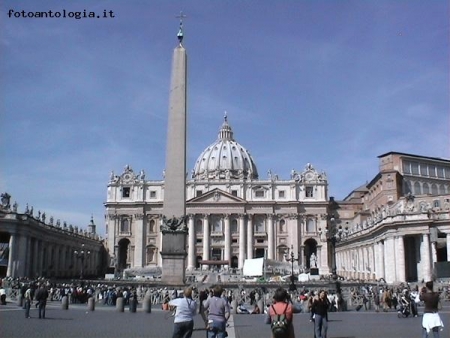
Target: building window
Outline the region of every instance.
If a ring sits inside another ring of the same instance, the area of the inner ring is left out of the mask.
[[[121,220],[120,228],[120,232],[123,233],[129,233],[130,226],[129,219],[127,218],[125,218]]]
[[[265,218],[262,216],[258,216],[255,218],[255,222],[254,229],[255,233],[261,233],[265,232]]]
[[[440,206],[440,201],[438,200],[434,200],[433,203],[433,207],[435,208],[439,208]]]
[[[450,179],[450,167],[445,167],[445,178]]]
[[[437,167],[437,177],[439,178],[443,178],[445,177],[444,173],[445,175],[444,168],[442,167]]]
[[[430,177],[436,177],[436,166],[434,165],[429,165],[428,168],[428,172]]]
[[[200,234],[202,233],[203,229],[203,224],[202,220],[198,219],[196,222],[195,227],[195,233]]]
[[[420,174],[423,176],[428,176],[427,167],[428,166],[424,164],[420,164]]]
[[[212,222],[212,232],[222,232],[222,218],[218,216],[214,216]]]
[[[411,163],[407,161],[404,161],[403,164],[403,172],[406,174],[411,174]]]
[[[306,187],[306,191],[305,195],[306,194],[305,196],[309,198],[313,197],[313,187]]]
[[[419,182],[415,182],[413,186],[413,195],[420,195],[421,193],[421,189],[420,184]]]
[[[237,239],[232,239],[232,243],[235,244],[237,243]]]
[[[431,185],[431,194],[434,195],[438,195],[439,193],[437,185],[434,183],[432,184]]]
[[[156,198],[156,191],[150,191],[150,198]]]
[[[156,248],[152,246],[148,247],[147,248],[146,256],[147,260],[147,264],[152,263],[155,261],[155,256]]]
[[[238,223],[236,219],[233,219],[231,222],[231,233],[238,233]]]
[[[430,194],[430,189],[428,183],[424,183],[423,186],[423,194]]]
[[[233,190],[231,191],[232,195],[237,197],[238,195],[238,191],[237,190]]]
[[[196,241],[196,243],[200,244],[201,242],[202,244],[202,239],[197,238]]]
[[[306,227],[306,231],[310,233],[311,233],[315,232],[316,228],[315,225],[315,220],[312,218],[308,218],[307,220]]]
[[[125,198],[129,198],[130,196],[130,187],[123,187],[122,190],[122,197]]]
[[[202,191],[201,190],[197,190],[196,193],[196,197],[198,197],[202,196]]]
[[[257,190],[253,193],[255,193],[255,197],[258,198],[264,198],[265,194],[265,191],[263,190]]]
[[[285,198],[285,191],[283,190],[278,192],[278,197],[281,198]]]
[[[416,162],[412,162],[411,165],[411,173],[414,175],[419,175],[419,164]]]

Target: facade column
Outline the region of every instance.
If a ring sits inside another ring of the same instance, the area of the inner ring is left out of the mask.
[[[225,229],[224,233],[225,237],[224,257],[224,260],[228,261],[228,267],[232,266],[231,265],[231,236],[230,219],[230,215],[226,214],[225,216],[224,214],[224,225]]]
[[[422,241],[420,249],[420,256],[422,261],[420,265],[419,274],[422,273],[422,275],[419,275],[418,278],[420,280],[424,279],[426,281],[430,281],[432,276],[431,262],[430,251],[430,247],[429,234],[423,234],[422,239]]]
[[[140,268],[144,267],[146,264],[146,235],[147,231],[146,227],[144,223],[144,214],[135,214],[133,220],[135,226],[134,235],[135,238],[134,263],[132,266]],[[131,223],[130,226],[131,228]]]
[[[244,215],[239,215],[239,252],[238,269],[243,269],[244,264],[245,260],[245,252],[246,247],[245,242],[246,244],[245,231],[245,222]]]
[[[253,244],[254,240],[253,235],[253,216],[252,214],[248,214],[247,227],[247,257],[248,259],[252,259],[253,257]]]
[[[33,244],[34,242],[33,249],[33,260],[31,270],[31,277],[33,278],[38,277],[40,276],[39,263],[39,252],[38,248],[39,242],[37,238],[34,238]],[[67,268],[67,265],[65,265],[65,268]]]
[[[209,219],[207,214],[204,215],[203,228],[203,260],[209,260],[210,258],[210,234],[209,223]],[[208,268],[208,265],[204,265],[202,269]]]
[[[377,275],[377,279],[383,278],[384,280],[386,279],[386,275],[385,268],[386,267],[385,258],[384,241],[380,241],[379,244],[379,248],[378,252],[379,256],[379,264],[380,266],[379,275]]]
[[[194,219],[194,215],[190,214],[188,220],[188,229],[189,233],[188,234],[188,264],[187,269],[190,270],[194,270],[196,266],[196,249],[195,245],[196,243],[195,232]]]
[[[397,281],[400,282],[406,282],[405,259],[404,240],[404,236],[399,236],[397,237],[396,250],[396,263]]]
[[[299,248],[299,263],[298,261],[300,267],[306,268],[305,264],[303,263],[306,262],[304,255],[305,255],[304,252],[305,247],[304,245],[300,245]]]
[[[274,230],[273,217],[275,217],[271,214],[269,214],[267,215],[268,227],[268,257],[266,258],[273,260],[274,258],[274,241],[275,243],[274,234]]]

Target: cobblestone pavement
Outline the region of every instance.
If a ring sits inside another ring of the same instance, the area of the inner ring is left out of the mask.
[[[61,304],[57,302],[49,302],[45,320],[38,319],[38,310],[32,307],[30,319],[25,319],[25,310],[13,303],[9,303],[0,307],[0,338],[21,337],[25,338],[36,337],[77,337],[106,337],[110,338],[123,337],[170,338],[172,333],[173,319],[168,312],[164,312],[159,308],[152,308],[152,313],[145,313],[139,306],[136,313],[131,313],[127,307],[124,312],[117,311],[115,307],[97,305],[94,311],[88,311],[87,304],[77,305],[71,304],[68,310],[62,310]],[[329,331],[328,338],[368,338],[372,337],[401,338],[421,337],[421,316],[414,318],[398,318],[396,312],[378,313],[362,310],[358,312],[353,311],[334,313],[329,313]],[[228,328],[229,338],[239,338],[270,337],[270,327],[264,324],[264,315],[233,315]],[[296,314],[294,321],[296,337],[313,337],[313,325],[309,320],[309,314]],[[441,312],[441,316],[445,326],[444,330],[441,334],[441,338],[449,337],[450,327],[450,304],[447,304]],[[200,317],[196,316],[194,338],[207,337]]]

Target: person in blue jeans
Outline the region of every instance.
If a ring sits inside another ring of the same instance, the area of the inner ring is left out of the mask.
[[[230,316],[230,309],[229,304],[226,298],[222,297],[224,289],[219,285],[214,287],[213,296],[208,297],[204,302],[204,309],[208,311],[208,315],[207,330],[208,338],[223,338],[227,337],[226,328],[226,324]]]
[[[327,338],[328,322],[328,309],[330,305],[327,295],[326,291],[321,290],[318,297],[314,298],[312,306],[312,310],[314,314],[314,318],[315,336],[317,338]]]

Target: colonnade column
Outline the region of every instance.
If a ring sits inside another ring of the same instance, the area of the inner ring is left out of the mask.
[[[17,241],[16,234],[12,234],[10,235],[9,244],[9,249],[8,264],[6,277],[12,277],[14,278],[18,276],[15,275],[15,256],[17,247],[16,244]]]
[[[298,260],[299,266],[302,266],[306,268],[305,264],[303,263],[306,261],[304,257],[304,252],[305,246],[303,245],[299,245],[299,257],[298,255],[299,261]]]
[[[447,261],[450,262],[450,233],[447,233],[446,236],[446,240],[447,256]]]
[[[423,275],[419,276],[419,280],[423,279],[426,281],[430,281],[431,279],[431,265],[430,248],[429,235],[427,234],[423,234],[422,239],[422,241],[420,251],[420,256],[423,261],[420,271],[423,271]]]
[[[378,252],[379,256],[379,265],[380,267],[379,274],[377,274],[377,279],[383,278],[384,279],[386,278],[385,269],[386,264],[385,263],[384,245],[384,241],[380,241],[379,244]]]
[[[210,254],[209,256],[210,250],[210,239],[209,220],[207,213],[205,216],[204,214],[203,231],[203,260],[209,260],[210,258]],[[203,266],[206,267],[208,266]]]
[[[39,242],[37,238],[34,239],[33,254],[33,262],[31,270],[31,277],[33,278],[37,276],[40,276],[39,263],[39,252],[38,248]]]
[[[397,274],[397,281],[402,282],[406,282],[405,261],[404,240],[404,236],[399,236],[397,237],[396,254],[396,258],[397,266],[396,270]]]
[[[195,234],[194,219],[194,215],[190,214],[188,217],[188,264],[187,269],[190,270],[194,270],[196,265],[196,250],[195,243],[196,245]]]
[[[253,257],[253,240],[254,242],[253,235],[253,215],[251,214],[248,215],[247,226],[247,257],[248,259],[252,259]]]
[[[274,234],[274,230],[273,217],[275,217],[271,214],[269,214],[267,215],[268,225],[268,254],[267,258],[273,260],[274,258],[274,241],[275,243]]]
[[[232,266],[230,262],[231,258],[231,236],[230,219],[230,215],[226,214],[225,216],[224,214],[224,224],[225,230],[224,228],[225,239],[224,256],[224,260],[228,261],[228,267]]]
[[[245,252],[246,244],[245,246],[246,241],[245,234],[245,222],[244,215],[239,215],[239,252],[238,269],[243,269],[245,258]]]

